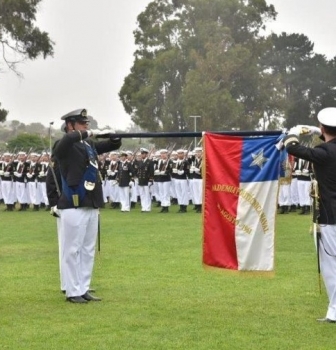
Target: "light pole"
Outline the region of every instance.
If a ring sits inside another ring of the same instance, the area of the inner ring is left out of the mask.
[[[52,147],[51,142],[52,142],[51,137],[51,128],[54,123],[53,121],[49,123],[49,151],[51,156],[52,151]]]
[[[190,116],[190,118],[194,118],[194,132],[197,132],[197,124],[196,122],[197,118],[201,118],[201,116],[197,115],[193,116]],[[197,145],[197,139],[195,135],[194,142],[194,146],[196,149]]]

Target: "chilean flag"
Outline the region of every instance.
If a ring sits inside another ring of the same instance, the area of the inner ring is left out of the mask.
[[[274,244],[275,222],[280,164],[280,153],[276,146],[279,136],[241,137],[205,133],[203,138],[205,151],[205,168],[203,234],[203,263],[209,266],[242,271],[272,271],[274,267]]]

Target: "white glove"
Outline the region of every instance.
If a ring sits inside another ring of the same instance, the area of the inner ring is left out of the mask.
[[[156,175],[159,175],[160,173],[160,171],[158,169],[154,171],[155,176]]]
[[[304,128],[308,129],[308,134],[310,135],[314,135],[321,136],[321,131],[319,127],[313,126],[301,126]]]
[[[297,136],[302,135],[316,135],[320,136],[321,134],[321,132],[319,128],[315,126],[303,125],[297,125],[289,130],[288,134],[293,135],[293,134]]]
[[[193,173],[195,170],[195,166],[191,166],[190,171],[190,173]]]
[[[184,170],[178,170],[177,174],[178,172],[178,175],[183,175],[184,174]]]
[[[115,131],[108,129],[103,129],[105,130],[101,130],[98,134],[98,136],[107,135],[115,133]]]
[[[160,175],[165,175],[167,173],[164,171],[160,171]]]
[[[134,185],[134,181],[130,181],[129,184],[130,187],[133,187]]]
[[[199,168],[195,168],[195,173],[199,174],[200,173],[200,169]]]
[[[91,130],[87,130],[89,137],[94,137],[100,134],[101,131],[98,129],[89,129]]]
[[[22,178],[22,173],[16,172],[14,172],[14,174],[15,176],[20,178],[21,176]]]
[[[303,169],[302,172],[303,175],[308,175],[309,174],[309,170],[307,169]]]
[[[172,172],[176,174],[178,171],[175,167],[174,169],[173,167]]]
[[[4,171],[2,170],[0,170],[0,176],[3,176],[4,175]]]
[[[34,175],[30,173],[27,173],[26,175],[30,180]]]
[[[112,176],[112,171],[108,169],[107,171],[107,175],[110,176]]]
[[[10,177],[10,172],[4,172],[4,176],[6,177]]]
[[[58,206],[54,206],[52,207],[51,207],[50,211],[50,215],[54,216],[55,217],[60,217],[60,212],[58,208],[56,207]]]
[[[296,127],[292,127],[289,131],[288,134],[290,135],[294,135],[299,136],[301,133],[301,128],[298,126],[294,126]]]
[[[40,171],[39,173],[39,177],[41,177],[45,176],[45,172],[44,171]]]

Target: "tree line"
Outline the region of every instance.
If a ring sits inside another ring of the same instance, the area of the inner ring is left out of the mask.
[[[138,17],[138,27],[134,33],[137,49],[134,55],[135,59],[130,73],[125,79],[119,95],[125,109],[131,116],[133,122],[150,131],[193,131],[193,121],[190,116],[200,115],[199,130],[233,130],[276,129],[283,126],[288,127],[298,124],[316,124],[314,117],[321,108],[335,105],[336,68],[335,59],[329,60],[323,55],[314,53],[314,44],[304,34],[264,34],[267,22],[276,18],[275,7],[261,0],[163,0],[152,1]]]
[[[201,116],[197,121],[199,130],[233,130],[276,129],[280,127],[290,127],[297,124],[314,124],[317,111],[327,106],[335,106],[336,66],[335,58],[329,60],[323,55],[314,52],[314,45],[305,34],[296,33],[266,34],[267,24],[276,19],[277,13],[273,5],[267,5],[266,0],[153,0],[138,17],[137,28],[134,32],[135,48],[133,65],[120,90],[119,95],[125,109],[136,126],[149,131],[193,131],[194,120],[190,116]],[[18,74],[17,63],[22,60],[52,57],[54,52],[54,44],[47,33],[40,31],[35,24],[36,14],[40,0],[0,0],[0,70],[5,66]],[[0,103],[0,121],[5,121],[8,112]]]

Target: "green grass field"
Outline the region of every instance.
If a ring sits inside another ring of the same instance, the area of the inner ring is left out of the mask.
[[[205,349],[335,349],[336,324],[317,324],[316,318],[326,316],[327,298],[324,290],[319,294],[316,260],[312,237],[309,232],[311,218],[293,213],[286,215],[278,215],[276,241],[276,269],[274,277],[251,277],[204,269],[201,262],[202,246],[201,216],[193,212],[190,206],[188,214],[176,214],[177,207],[172,207],[170,214],[158,214],[156,208],[150,213],[143,214],[137,209],[128,214],[109,209],[102,209],[102,230],[101,253],[96,258],[92,287],[96,289],[96,295],[103,298],[102,302],[81,305],[68,303],[59,289],[58,252],[55,219],[46,212],[5,212],[2,204],[0,213],[0,349]]]

